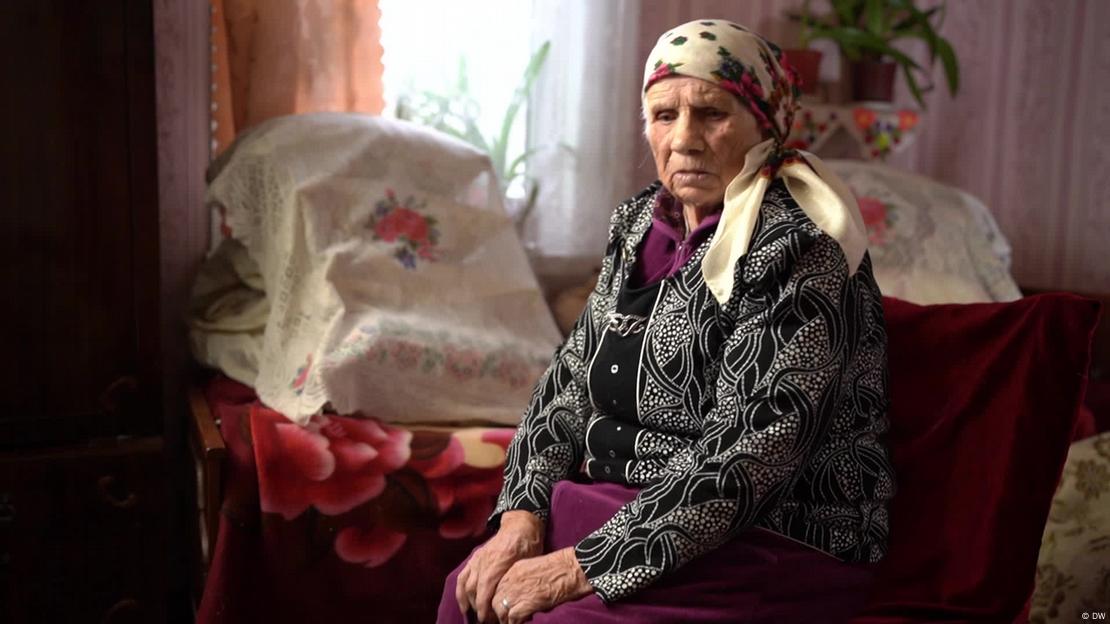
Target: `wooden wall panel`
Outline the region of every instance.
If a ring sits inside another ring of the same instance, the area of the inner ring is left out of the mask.
[[[0,194],[5,206],[0,238],[0,274],[9,294],[3,312],[7,356],[0,365],[0,445],[20,445],[76,439],[96,434],[149,433],[162,427],[156,411],[141,414],[124,406],[150,405],[159,394],[157,315],[157,216],[154,177],[153,46],[148,1],[117,0],[78,4],[56,1],[11,3],[0,25],[5,57],[1,79],[8,88],[0,113],[9,122],[0,149],[0,164],[6,176]]]

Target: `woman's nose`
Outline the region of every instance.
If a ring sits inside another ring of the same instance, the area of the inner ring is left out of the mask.
[[[672,137],[672,151],[680,153],[694,153],[702,151],[705,146],[700,125],[693,116],[682,112],[678,117]]]

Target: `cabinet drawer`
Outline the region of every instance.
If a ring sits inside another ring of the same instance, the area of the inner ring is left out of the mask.
[[[165,523],[168,490],[161,438],[145,438],[92,446],[0,455],[0,564],[0,622],[73,621],[160,621],[164,610],[167,542]]]

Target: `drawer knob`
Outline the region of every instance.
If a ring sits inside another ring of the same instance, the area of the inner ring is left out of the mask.
[[[131,614],[133,614],[140,609],[140,604],[137,600],[130,598],[126,598],[119,601],[106,612],[101,620],[102,624],[108,624],[116,620],[117,616]]]
[[[113,506],[120,509],[128,509],[133,507],[137,504],[138,498],[134,492],[130,492],[126,496],[121,498],[110,490],[116,481],[115,477],[111,475],[104,475],[99,478],[97,482],[100,496],[104,501]]]
[[[14,504],[11,500],[10,494],[6,493],[2,493],[0,496],[0,526],[13,523],[16,515],[16,508]]]
[[[128,375],[117,378],[103,390],[99,398],[99,403],[104,411],[111,414],[120,412],[122,404],[133,397],[138,389],[138,382],[136,378]]]

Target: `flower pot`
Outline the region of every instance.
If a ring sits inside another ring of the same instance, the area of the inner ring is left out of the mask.
[[[853,97],[856,101],[877,101],[888,102],[893,101],[894,81],[897,64],[890,62],[859,61],[851,63],[852,75]]]
[[[808,49],[787,49],[783,51],[787,61],[797,72],[802,92],[809,94],[815,93],[819,84],[819,71],[822,52]]]

